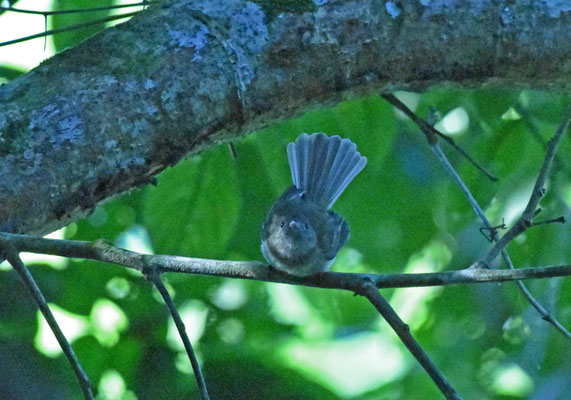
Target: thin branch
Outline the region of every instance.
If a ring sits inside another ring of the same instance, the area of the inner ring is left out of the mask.
[[[487,270],[479,269],[417,274],[357,274],[328,272],[305,278],[301,278],[283,273],[262,262],[236,262],[161,255],[146,255],[115,247],[103,240],[94,242],[48,239],[18,234],[0,233],[0,245],[11,246],[19,251],[23,251],[79,258],[84,258],[117,264],[140,271],[154,284],[161,294],[174,320],[194,370],[198,385],[203,399],[208,399],[205,383],[181,319],[167,290],[159,277],[159,273],[172,272],[221,276],[324,288],[348,290],[365,296],[377,309],[428,373],[446,397],[452,399],[459,399],[458,395],[450,385],[446,379],[411,335],[407,326],[378,292],[378,288],[403,287],[436,286],[465,283],[498,282],[512,280],[566,276],[571,275],[571,265],[510,270]]]
[[[517,225],[523,226],[523,230],[520,234],[533,224],[533,220],[542,210],[537,206],[544,192],[543,186],[548,175],[550,167],[555,157],[556,150],[563,134],[568,128],[571,117],[571,104],[567,109],[564,117],[552,139],[548,143],[545,157],[532,192],[530,199],[526,208],[514,226],[502,238],[490,252],[491,253],[499,244],[512,230],[515,231]],[[518,281],[517,284],[520,290],[533,307],[541,314],[543,319],[554,326],[558,330],[571,342],[571,333],[565,329],[561,323],[531,295],[529,291],[522,282]],[[510,242],[506,242],[501,251],[502,256],[511,270],[515,270],[514,266],[505,247]],[[535,225],[553,222],[557,219],[551,220],[541,221]],[[521,221],[529,221],[529,224],[525,222],[521,223]],[[516,234],[511,240],[517,236]],[[562,217],[564,223],[565,219]]]
[[[98,7],[85,8],[75,9],[53,10],[49,11],[40,11],[34,10],[22,9],[11,7],[6,7],[0,6],[0,12],[8,11],[11,12],[27,14],[47,16],[64,14],[81,13],[85,13],[103,11],[107,11],[117,9],[133,7],[146,6],[151,3],[148,1],[141,1],[143,2],[136,3],[117,5]]]
[[[209,400],[206,384],[197,359],[193,350],[192,345],[186,333],[185,325],[184,324],[167,289],[161,280],[159,275],[154,267],[152,266],[145,271],[146,278],[151,281],[160,293],[173,319],[183,343],[192,366],[199,391],[202,399],[205,400]]]
[[[545,193],[544,185],[548,175],[558,145],[569,125],[571,118],[571,105],[569,105],[566,111],[563,119],[554,135],[548,143],[546,153],[528,203],[520,218],[516,222],[496,244],[490,251],[482,261],[485,265],[489,265],[497,256],[512,240],[530,227],[533,221],[540,200]]]
[[[549,224],[554,223],[562,223],[562,224],[566,223],[566,220],[564,216],[560,216],[560,217],[550,219],[539,221],[535,221],[531,223],[531,226],[536,226]]]
[[[0,42],[0,47],[11,45],[33,39],[46,36],[60,33],[74,30],[115,20],[127,18],[131,17],[139,13],[139,11],[134,12],[126,13],[120,15],[110,16],[103,18],[71,25],[64,28],[54,29],[31,35],[3,42]]]
[[[357,287],[356,293],[366,297],[392,328],[412,354],[422,366],[432,379],[447,399],[461,399],[461,398],[431,359],[414,338],[410,332],[409,326],[403,322],[394,310],[382,295],[378,291],[373,282],[369,282]]]
[[[469,190],[448,160],[438,144],[437,139],[438,131],[425,121],[419,117],[403,103],[393,95],[383,95],[384,98],[411,118],[425,134],[432,150],[461,189],[474,210],[483,222],[486,229],[490,231],[490,240],[497,243],[484,260],[472,265],[469,269],[487,267],[500,252],[511,270],[515,269],[505,248],[510,241],[530,226],[534,218],[541,211],[536,207],[544,192],[543,185],[547,176],[550,165],[555,155],[557,145],[568,125],[571,117],[571,105],[569,105],[564,118],[553,138],[548,143],[546,155],[529,202],[521,217],[511,229],[499,241],[497,230],[493,227],[483,211]],[[537,302],[521,282],[517,282],[518,286],[524,295],[542,316],[543,319],[551,323],[567,337],[571,338],[569,332],[543,307]]]
[[[4,255],[13,268],[19,275],[30,293],[33,299],[53,333],[70,364],[75,375],[79,383],[84,398],[90,400],[94,399],[89,379],[83,370],[71,346],[65,337],[53,315],[44,297],[29,271],[25,265],[19,257],[18,252],[11,245],[3,246],[6,250]]]
[[[540,133],[539,129],[533,121],[532,117],[528,111],[527,111],[521,103],[514,106],[515,111],[521,116],[523,121],[526,125],[528,127],[528,131],[533,139],[545,149],[547,148],[547,144]],[[553,161],[555,170],[556,171],[562,172],[568,176],[571,176],[571,169],[568,164],[568,160],[564,161],[556,154]]]
[[[453,139],[443,134],[436,129],[421,118],[419,117],[395,96],[392,94],[381,94],[381,96],[395,107],[407,115],[421,130],[425,135],[429,143],[433,144],[437,143],[437,138],[440,137],[448,143],[473,165],[488,177],[491,181],[498,181],[498,178],[470,156],[467,152],[457,145]]]
[[[306,279],[298,278],[278,271],[259,261],[230,261],[163,255],[147,255],[115,247],[104,240],[94,242],[52,239],[18,234],[0,233],[0,245],[11,245],[19,251],[68,257],[89,259],[124,266],[144,273],[149,265],[153,265],[160,273],[168,272],[215,276],[327,288],[345,289],[363,280],[373,281],[377,288],[417,287],[483,283],[571,276],[571,265],[550,266],[509,270],[465,269],[432,273],[400,274],[369,274],[328,272]]]
[[[490,238],[493,242],[496,240],[497,230],[486,217],[485,213],[471,193],[470,191],[459,175],[446,157],[438,143],[430,145],[431,149],[440,161],[464,194],[475,212],[484,223],[485,227],[490,233]]]
[[[554,318],[550,312],[546,309],[533,297],[529,291],[522,282],[518,280],[516,283],[524,296],[529,302],[541,315],[543,320],[551,324],[564,335],[567,339],[571,340],[571,335],[561,324],[558,320]],[[505,249],[501,253],[509,268],[509,271],[519,271],[514,266],[509,255]]]

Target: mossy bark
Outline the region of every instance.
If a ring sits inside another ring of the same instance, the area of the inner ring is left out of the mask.
[[[569,89],[570,56],[569,12],[561,9],[560,2],[513,1],[487,2],[429,2],[393,3],[388,8],[385,1],[316,1],[305,9],[268,11],[268,2],[201,0],[176,0],[155,4],[128,22],[105,31],[76,46],[53,57],[30,72],[0,87],[0,231],[43,234],[91,212],[98,203],[112,196],[149,182],[153,176],[184,157],[283,119],[298,115],[311,107],[333,104],[344,98],[395,89],[421,90],[434,85],[453,84],[463,87],[487,85],[532,87],[563,91]]]

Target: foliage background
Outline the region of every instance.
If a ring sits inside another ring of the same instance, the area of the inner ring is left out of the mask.
[[[132,191],[99,207],[94,214],[65,228],[60,234],[69,239],[90,240],[105,238],[120,246],[154,253],[238,260],[262,259],[259,248],[259,228],[274,199],[290,184],[285,147],[301,133],[319,131],[351,138],[369,161],[367,166],[334,206],[351,224],[352,236],[332,270],[352,272],[424,272],[465,268],[491,247],[478,230],[481,226],[467,202],[436,160],[417,128],[376,95],[309,112],[301,117],[258,131],[235,142],[238,157],[233,159],[226,144],[186,160],[158,176],[158,185]],[[164,277],[187,324],[191,339],[200,357],[212,399],[386,399],[441,398],[436,387],[368,302],[345,292],[219,278],[169,274]],[[561,399],[571,390],[570,343],[534,311],[513,284],[484,284],[433,288],[382,290],[420,343],[465,399]],[[89,261],[36,258],[31,270],[68,335],[77,354],[102,399],[173,399],[197,396],[187,359],[159,296],[140,275],[119,267]],[[432,107],[459,144],[501,179],[492,183],[444,144],[445,151],[493,223],[512,223],[524,208],[544,154],[544,143],[552,136],[569,101],[567,94],[486,88],[475,90],[437,88],[421,94],[401,93],[401,98],[425,118]],[[32,302],[15,273],[3,266],[0,270],[0,363],[0,399],[75,399],[81,396],[67,361],[43,339],[43,325]],[[569,263],[571,226],[558,224],[532,228],[510,245],[509,250],[516,267]],[[568,133],[560,145],[540,219],[563,215],[571,221],[571,141]],[[571,325],[571,281],[557,278],[526,282],[532,292],[568,329]],[[85,33],[55,40],[54,47],[58,51],[83,39]],[[65,26],[71,19],[52,19],[52,27]],[[85,7],[83,3],[62,2],[64,8]],[[12,78],[14,69],[7,65],[3,69],[6,79]],[[72,17],[85,21],[85,14]]]

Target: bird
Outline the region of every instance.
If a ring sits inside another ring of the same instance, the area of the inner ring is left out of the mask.
[[[349,184],[366,166],[367,159],[357,151],[357,146],[349,139],[338,136],[327,136],[323,131],[311,134],[303,133],[293,142],[287,145],[287,154],[293,183],[273,204],[262,226],[261,233],[261,250],[264,257],[271,266],[279,270],[295,276],[304,277],[327,271],[333,263],[337,254],[350,237],[349,223],[342,217],[330,209]]]

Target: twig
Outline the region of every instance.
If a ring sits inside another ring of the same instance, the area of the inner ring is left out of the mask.
[[[437,143],[437,138],[440,137],[448,143],[473,165],[488,177],[491,181],[496,181],[499,179],[471,157],[471,156],[455,143],[453,139],[443,134],[436,129],[421,118],[419,117],[395,96],[392,94],[381,94],[382,97],[413,120],[425,135],[429,143],[432,144]]]
[[[475,212],[484,223],[486,229],[490,231],[490,237],[494,242],[496,239],[497,231],[487,218],[484,212],[452,165],[451,165],[438,143],[430,145],[431,149],[440,161],[464,194]]]
[[[543,307],[531,294],[522,282],[518,280],[516,283],[524,296],[529,302],[541,315],[543,320],[551,324],[564,335],[567,339],[571,340],[571,334],[552,316],[550,312]],[[509,271],[517,271],[514,266],[509,255],[505,249],[501,253],[509,268]]]
[[[488,267],[498,254],[501,253],[509,268],[515,269],[505,247],[515,237],[529,227],[534,218],[541,211],[537,207],[539,200],[543,195],[543,186],[558,143],[563,133],[567,128],[571,114],[571,104],[567,110],[565,116],[556,133],[548,144],[545,158],[529,202],[521,217],[511,229],[498,241],[497,230],[493,227],[483,211],[462,180],[448,160],[438,144],[436,137],[438,131],[433,130],[432,126],[412,112],[406,105],[393,95],[383,95],[384,98],[411,118],[427,136],[430,147],[465,195],[474,210],[483,222],[486,229],[490,231],[490,240],[497,243],[484,260],[474,264],[470,268]],[[518,286],[524,295],[542,316],[543,319],[551,323],[567,337],[571,339],[571,336],[555,318],[537,302],[521,282],[517,282]]]
[[[545,150],[547,146],[546,142],[542,137],[537,126],[533,122],[532,118],[529,112],[520,104],[516,104],[514,107],[515,111],[520,114],[524,122],[528,126],[528,131],[533,139],[538,143],[542,145]],[[568,164],[564,161],[556,154],[553,161],[555,169],[555,171],[560,171],[567,175],[567,176],[571,176],[571,169]]]
[[[44,297],[29,271],[25,265],[19,257],[18,252],[13,247],[9,246],[3,246],[6,250],[3,255],[8,261],[19,275],[30,293],[33,299],[53,333],[70,364],[75,375],[79,383],[84,398],[90,400],[94,399],[89,379],[83,370],[71,346],[65,337],[53,315]]]
[[[209,400],[206,384],[197,359],[193,350],[192,345],[186,333],[185,325],[181,318],[169,293],[165,286],[161,280],[159,275],[154,267],[151,267],[145,270],[145,275],[155,286],[161,295],[174,321],[185,348],[187,354],[190,360],[201,397],[204,400]]]
[[[392,328],[412,354],[422,366],[432,379],[447,399],[461,399],[461,398],[438,368],[414,338],[410,332],[408,325],[403,322],[383,296],[378,291],[373,282],[368,282],[356,288],[357,293],[367,298]]]
[[[546,153],[528,203],[520,218],[516,222],[496,244],[482,260],[484,264],[489,265],[497,256],[512,240],[530,227],[533,221],[540,200],[545,193],[544,185],[548,175],[558,145],[562,137],[569,125],[571,118],[571,105],[569,105],[563,119],[558,128],[555,134],[548,143]]]
[[[149,5],[150,1],[141,1],[143,2],[136,3],[117,5],[98,7],[91,7],[76,9],[53,10],[51,11],[40,11],[34,10],[22,9],[11,7],[6,7],[0,6],[0,11],[8,11],[18,13],[47,16],[64,14],[79,13],[85,13],[103,11],[107,11],[115,9],[134,7],[145,6]]]
[[[539,214],[541,210],[538,206],[539,200],[543,197],[544,191],[543,187],[549,173],[550,167],[555,157],[557,147],[564,133],[568,128],[571,118],[571,105],[569,105],[566,111],[565,115],[554,136],[548,143],[545,157],[528,203],[524,211],[518,220],[514,225],[496,244],[484,259],[483,263],[489,263],[495,258],[494,253],[501,249],[501,253],[508,266],[511,270],[515,269],[513,264],[505,248],[515,237],[523,232],[533,225],[533,219]],[[552,316],[550,312],[543,307],[531,294],[522,282],[518,281],[517,284],[520,290],[533,307],[541,314],[543,319],[554,326],[558,330],[571,342],[571,334]],[[554,220],[546,220],[535,225],[552,222]],[[512,237],[508,241],[506,237]],[[565,220],[563,217],[563,224]]]
[[[554,223],[566,223],[566,220],[564,216],[560,216],[560,217],[550,219],[539,221],[535,221],[531,223],[531,226],[536,226]]]
[[[95,20],[80,23],[68,26],[64,28],[54,29],[45,31],[40,33],[27,36],[3,42],[0,42],[0,47],[11,45],[33,39],[46,36],[60,33],[74,30],[102,23],[120,19],[128,18],[133,16],[139,13],[139,11],[135,11],[137,12],[132,12],[103,18]]]
[[[232,157],[233,160],[236,160],[238,157],[238,155],[236,147],[233,141],[228,143],[229,147],[230,153]]]

